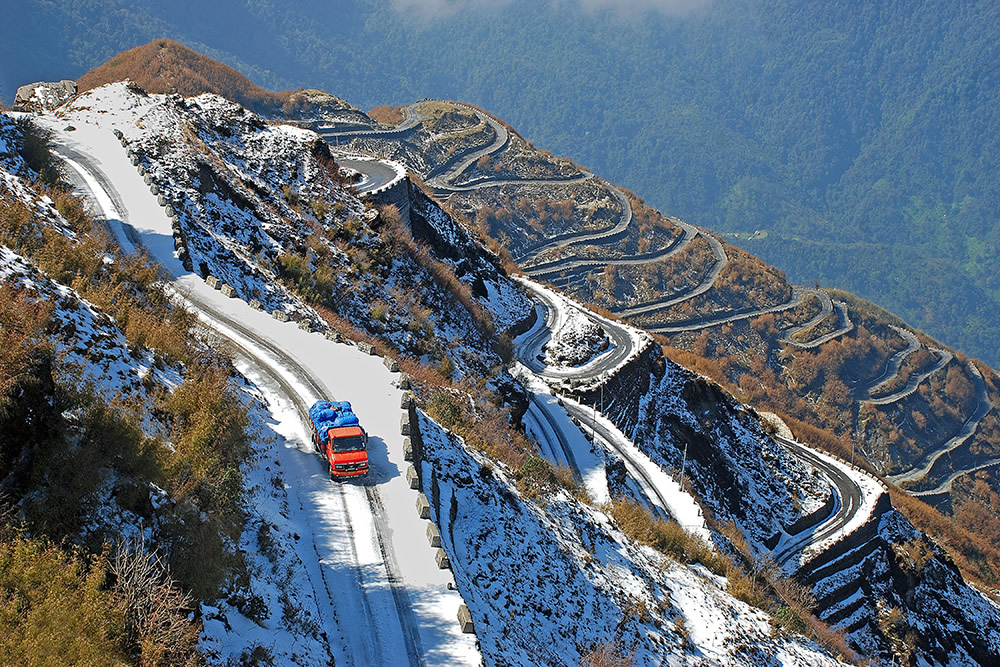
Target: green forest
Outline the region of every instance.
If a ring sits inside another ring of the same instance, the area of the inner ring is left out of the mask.
[[[18,84],[41,79],[75,78],[124,49],[167,36],[239,69],[272,90],[318,86],[365,109],[430,97],[467,100],[502,117],[540,147],[571,158],[641,196],[662,211],[716,231],[784,270],[793,282],[843,288],[880,303],[937,338],[997,365],[1000,361],[993,333],[1000,321],[1000,274],[993,267],[1000,254],[1000,104],[1000,38],[1000,4],[985,0],[965,2],[726,0],[703,3],[684,13],[586,8],[614,3],[448,1],[419,4],[402,0],[321,1],[221,0],[215,3],[27,0],[7,10],[0,31],[0,97],[10,101]]]

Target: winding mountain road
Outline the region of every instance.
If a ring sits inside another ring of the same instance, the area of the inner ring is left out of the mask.
[[[773,555],[775,562],[782,567],[813,544],[817,544],[843,530],[857,515],[862,507],[862,492],[858,484],[839,466],[829,462],[798,442],[777,435],[773,437],[799,460],[818,469],[837,492],[837,500],[829,516],[817,524],[794,535],[780,543]]]
[[[453,162],[449,162],[432,171],[427,175],[426,184],[433,188],[455,191],[465,188],[476,189],[478,184],[468,185],[456,184],[457,179],[467,170],[481,158],[498,153],[506,147],[510,140],[509,132],[503,125],[488,115],[467,105],[455,104],[455,106],[471,111],[477,115],[481,121],[491,128],[494,133],[494,140],[489,144],[460,156]]]
[[[812,329],[825,319],[825,317],[818,319],[814,318],[803,325],[789,329],[778,339],[783,342],[804,349],[813,349],[822,345],[853,330],[854,325],[849,316],[846,304],[839,302],[832,302],[824,292],[819,292],[825,296],[823,311],[828,315],[834,312],[837,314],[839,324],[833,331],[806,342],[797,341],[793,336],[797,333]]]
[[[901,389],[886,396],[875,398],[867,397],[863,402],[881,406],[897,402],[913,394],[917,389],[919,385],[931,375],[945,367],[952,361],[954,355],[950,351],[937,348],[927,348],[938,355],[938,360],[923,372],[911,374],[907,384]]]
[[[615,225],[605,230],[569,233],[550,238],[524,249],[517,258],[527,275],[566,287],[584,278],[592,271],[609,265],[630,266],[665,260],[685,250],[700,231],[687,223],[679,222],[682,232],[668,247],[633,257],[582,257],[573,255],[532,265],[532,260],[545,251],[585,244],[599,246],[613,242],[626,233],[633,221],[631,203],[622,191],[608,184],[620,204],[622,215]],[[579,368],[554,368],[543,363],[543,347],[552,337],[559,305],[543,291],[534,290],[543,315],[517,349],[517,356],[533,373],[549,382],[570,381],[584,383],[598,381],[630,357],[632,340],[626,329],[609,321],[599,321],[610,343],[608,351]],[[814,349],[851,331],[854,327],[844,303],[832,301],[824,291],[795,287],[788,302],[771,307],[699,318],[687,322],[650,327],[652,332],[670,334],[707,328],[795,308],[810,294],[821,300],[821,312],[808,321],[785,330],[780,337],[781,342],[803,349]],[[428,175],[426,183],[444,195],[506,185],[558,183],[565,184],[575,179],[483,179],[474,183],[460,183],[462,176],[480,157],[497,155],[509,145],[510,135],[506,128],[490,116],[466,106],[493,129],[494,138],[490,143],[457,156]],[[826,520],[799,538],[783,544],[778,560],[789,560],[799,546],[824,539],[849,523],[860,506],[860,491],[847,475],[813,455],[799,444],[782,442],[799,458],[820,469],[837,488],[843,503]],[[723,245],[711,235],[703,234],[710,246],[714,260],[713,268],[698,285],[679,294],[617,310],[617,316],[634,317],[660,312],[711,291],[729,260]],[[548,448],[555,461],[574,467],[565,436],[536,399],[529,404],[529,417],[550,441]],[[838,327],[810,341],[799,342],[796,335],[814,328],[835,313],[838,317]],[[642,468],[618,453],[635,479]],[[586,171],[578,180],[589,180],[594,176]],[[607,445],[615,439],[604,437]]]
[[[932,504],[935,503],[934,497],[938,497],[942,500],[946,498],[951,492],[953,483],[956,479],[964,475],[988,468],[1000,466],[1000,458],[994,458],[981,462],[972,467],[957,471],[950,474],[940,483],[932,489],[920,490],[912,490],[908,491],[909,494],[922,499]]]
[[[351,129],[331,127],[320,124],[314,124],[312,129],[329,143],[338,144],[344,141],[366,138],[384,139],[399,138],[413,130],[424,120],[416,113],[415,108],[421,103],[415,103],[403,107],[402,112],[404,117],[401,123],[394,127],[386,127]]]
[[[544,314],[516,347],[517,358],[537,376],[551,384],[558,380],[572,379],[582,382],[600,379],[602,374],[609,373],[630,358],[634,337],[624,327],[557,299],[536,288],[535,295],[542,303]],[[829,515],[813,525],[779,542],[774,558],[783,567],[807,548],[828,539],[846,528],[857,516],[863,505],[862,490],[840,464],[832,463],[800,443],[777,436],[777,441],[799,460],[817,469],[831,484],[837,499]],[[589,370],[579,371],[573,368],[551,369],[539,360],[540,349],[553,335],[553,329],[562,318],[554,311],[567,307],[575,309],[603,328],[608,336],[615,340],[615,345],[592,362]],[[637,453],[621,445],[622,433],[614,433],[602,420],[597,419],[598,411],[566,401],[561,407],[579,423],[591,431],[604,447],[623,461],[630,476],[636,480],[653,509],[665,517],[672,502],[648,472],[648,462],[637,461]],[[546,407],[533,396],[529,412],[532,419],[541,424],[540,435],[550,441],[541,446],[552,454],[554,463],[576,467],[571,456],[567,456],[569,435],[561,432],[558,423],[553,419],[543,417]]]
[[[381,159],[362,156],[336,155],[335,159],[338,165],[349,168],[362,174],[364,178],[358,183],[353,185],[354,191],[359,195],[363,195],[386,186],[399,177],[399,173],[392,165]]]
[[[619,220],[614,226],[606,229],[594,231],[574,231],[550,237],[527,247],[522,250],[515,258],[519,264],[528,263],[530,259],[547,250],[561,248],[581,244],[615,240],[626,233],[632,222],[633,216],[631,205],[627,197],[622,191],[608,183],[604,182],[619,201],[621,212]],[[588,175],[588,180],[593,175]],[[565,184],[566,180],[559,183]]]
[[[774,306],[735,312],[724,312],[714,316],[706,316],[671,324],[646,327],[652,333],[673,334],[704,329],[753,318],[766,314],[782,312],[799,306],[804,300],[806,296],[820,292],[812,288],[793,288],[792,296],[788,301]]]
[[[551,367],[544,363],[544,347],[559,328],[561,311],[567,308],[561,301],[561,297],[551,294],[545,289],[529,281],[521,280],[521,284],[531,291],[543,316],[537,319],[534,327],[521,337],[522,341],[516,345],[516,354],[523,364],[540,377],[550,380],[570,379],[583,383],[597,380],[625,363],[629,357],[638,352],[634,349],[633,336],[627,327],[598,316],[583,308],[574,305],[568,307],[592,320],[603,329],[610,343],[608,349],[583,366],[559,368]]]
[[[617,225],[601,231],[564,234],[526,248],[517,258],[528,275],[534,278],[567,281],[605,265],[637,265],[665,259],[684,250],[700,231],[686,223],[679,223],[683,233],[668,247],[636,257],[568,257],[534,265],[529,262],[543,251],[582,244],[599,245],[611,242],[626,232],[632,221],[631,204],[622,191],[608,184],[621,203],[622,215]],[[625,362],[632,354],[633,338],[624,327],[580,309],[603,329],[611,344],[608,350],[584,366],[575,368],[553,368],[541,361],[543,347],[551,339],[558,324],[557,310],[561,305],[543,290],[534,289],[543,314],[515,351],[521,362],[537,376],[549,382],[571,380],[582,383],[599,380]],[[842,469],[817,456],[799,443],[781,438],[780,442],[795,456],[820,470],[830,480],[840,497],[829,517],[783,543],[777,558],[783,565],[808,545],[817,543],[840,531],[852,521],[861,507],[861,492],[857,484]],[[653,328],[660,332],[697,329],[794,308],[809,294],[821,299],[824,308],[819,316],[785,333],[786,342],[802,348],[815,348],[853,329],[845,304],[833,304],[826,292],[798,287],[788,302],[774,307],[697,322],[681,327]],[[497,137],[490,144],[467,154],[442,173],[428,178],[428,184],[444,192],[458,192],[509,184],[544,183],[549,181],[493,179],[472,184],[456,185],[462,173],[484,155],[494,155],[504,149],[510,140],[505,128],[491,118],[477,111],[482,119],[493,127]],[[620,310],[615,314],[628,317],[658,312],[705,293],[712,288],[729,260],[722,243],[705,233],[716,262],[712,270],[694,289],[665,299]],[[547,447],[555,462],[576,468],[566,434],[561,432],[557,422],[547,414],[546,407],[533,396],[529,406],[529,418],[535,422],[544,438],[550,439]],[[668,501],[630,453],[615,445],[617,438],[596,422],[591,428],[607,449],[616,453],[634,479],[638,480],[654,507],[668,507]],[[792,339],[792,335],[815,326],[835,311],[839,314],[841,325],[833,331],[812,341],[801,343]],[[567,404],[566,411],[583,424],[588,421],[587,410]]]
[[[692,226],[686,223],[678,222],[685,231],[685,235],[695,234],[700,235],[709,243],[715,262],[712,271],[697,285],[693,288],[667,298],[626,308],[613,310],[614,314],[624,317],[632,317],[650,314],[664,310],[705,293],[713,288],[719,276],[728,262],[728,256],[722,244],[711,234],[704,234]]]
[[[911,354],[921,347],[921,343],[913,333],[903,328],[891,325],[894,330],[908,343],[905,348],[896,353],[886,360],[884,372],[877,377],[854,390],[860,396],[862,401],[870,398],[870,394],[879,387],[887,383],[897,375],[904,360]]]
[[[908,471],[886,477],[895,484],[906,482],[918,482],[926,477],[942,456],[951,452],[966,442],[976,431],[981,421],[995,406],[990,397],[984,380],[980,371],[974,363],[969,363],[968,367],[973,373],[977,394],[977,405],[974,411],[967,417],[959,431],[939,448],[929,452]]]
[[[170,286],[233,351],[237,358],[300,414],[294,427],[302,431],[301,440],[277,452],[287,473],[295,475],[289,494],[297,500],[302,536],[295,551],[310,582],[320,618],[316,620],[331,642],[340,636],[346,642],[337,657],[356,664],[417,664],[455,662],[475,651],[472,641],[438,611],[445,598],[461,600],[445,587],[452,575],[435,567],[430,550],[425,556],[426,566],[414,567],[421,560],[413,558],[412,545],[423,540],[424,524],[413,516],[412,495],[393,458],[402,459],[402,439],[391,415],[386,417],[385,404],[398,405],[400,392],[379,360],[277,320],[207,286],[200,278],[185,271],[173,252],[170,221],[130,164],[117,141],[93,130],[79,132],[90,137],[91,146],[74,136],[56,135],[71,168],[70,176],[94,202],[127,252],[142,244],[170,275]],[[349,397],[371,433],[369,452],[372,470],[365,482],[331,482],[308,441],[302,416],[307,405],[317,398]],[[374,381],[347,391],[340,370],[358,364],[371,368],[366,372]],[[407,553],[405,561],[395,554]]]
[[[685,248],[697,233],[691,235],[684,231],[667,246],[658,250],[621,257],[612,256],[600,257],[568,257],[539,264],[522,267],[525,273],[534,278],[542,280],[550,280],[562,273],[571,274],[577,272],[582,268],[585,272],[608,265],[623,266],[629,266],[642,265],[650,262],[663,260],[679,252]]]

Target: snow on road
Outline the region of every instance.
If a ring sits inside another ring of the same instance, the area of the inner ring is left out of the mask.
[[[578,473],[591,499],[600,505],[611,500],[603,457],[596,454],[591,443],[580,428],[576,426],[546,384],[521,364],[517,362],[514,372],[515,376],[522,380],[527,390],[533,394],[528,413],[529,418],[528,430],[542,448],[547,445],[551,452],[551,460],[557,464],[570,466]],[[563,441],[563,447],[559,446],[560,437]]]
[[[802,554],[801,558],[792,561],[797,565],[808,560],[855,531],[869,520],[880,497],[886,494],[886,490],[879,480],[860,469],[854,467],[835,457],[797,441],[798,446],[808,450],[814,456],[832,466],[838,468],[852,480],[859,487],[861,494],[860,508],[847,524],[837,531],[816,542],[809,544]],[[782,543],[775,548],[776,552],[782,548]]]
[[[546,317],[539,317],[531,329],[517,337],[514,342],[517,356],[538,374],[553,378],[582,378],[598,384],[603,380],[604,374],[613,370],[606,367],[609,360],[615,359],[619,368],[639,354],[651,343],[651,339],[646,332],[611,320],[590,311],[564,295],[523,276],[514,276],[515,280],[528,290],[535,293],[546,305],[541,309]],[[585,364],[574,366],[552,365],[545,361],[545,346],[553,340],[555,332],[560,332],[575,316],[583,316],[604,329],[610,345],[598,354],[591,355]]]
[[[591,367],[611,354],[613,347],[579,367],[570,368],[547,366],[537,372],[523,363],[517,364],[515,373],[534,397],[533,406],[548,414],[550,427],[546,428],[538,414],[529,413],[538,431],[535,435],[539,442],[547,442],[556,463],[570,463],[580,475],[591,497],[600,502],[609,499],[604,460],[593,451],[592,445],[577,426],[573,424],[567,411],[556,399],[542,375],[557,378],[585,375]],[[711,543],[710,534],[698,503],[600,412],[594,411],[593,418],[609,441],[604,445],[608,450],[620,452],[641,496],[674,519],[688,531]],[[628,344],[616,368],[604,370],[599,381],[634,358],[650,341],[645,333],[631,327],[619,324],[586,310],[565,296],[527,279],[519,278],[519,282],[540,295],[550,306],[545,318],[539,317],[534,327],[514,340],[518,356],[523,361],[537,360],[544,344],[551,336],[574,317],[583,316],[607,330],[613,327]],[[560,430],[566,449],[566,459],[576,459],[562,461],[553,438],[560,439],[554,429]],[[591,410],[564,397],[563,401],[590,414]],[[604,442],[599,432],[595,439]]]
[[[125,248],[132,246],[122,222],[137,231],[143,246],[173,276],[172,287],[190,301],[208,307],[230,320],[230,324],[211,322],[257,358],[242,365],[264,387],[272,406],[273,427],[285,437],[285,450],[278,455],[288,477],[290,522],[301,527],[302,558],[312,590],[320,596],[320,613],[335,609],[346,645],[337,660],[359,664],[405,664],[415,658],[428,664],[478,664],[481,659],[473,635],[461,634],[455,617],[462,598],[447,586],[454,581],[450,571],[437,568],[415,509],[416,493],[404,480],[403,439],[399,428],[401,391],[394,386],[394,378],[377,357],[364,355],[356,347],[330,342],[320,334],[304,332],[291,322],[282,323],[236,299],[227,298],[194,275],[186,272],[174,255],[170,221],[128,159],[111,130],[117,118],[111,113],[100,116],[100,126],[74,116],[75,132],[64,131],[65,121],[44,117],[39,120],[55,133],[55,140],[88,157],[84,165],[77,159],[71,166],[79,172]],[[318,398],[310,385],[318,385],[329,399],[350,400],[370,436],[371,470],[367,482],[374,491],[371,503],[361,482],[330,482],[310,445],[299,416],[269,386],[268,375],[278,371],[302,401]],[[405,619],[412,614],[422,656],[407,656]],[[370,506],[380,505],[386,527],[382,532]],[[370,605],[374,628],[358,614]],[[253,333],[253,338],[234,331],[233,322]],[[410,609],[399,609],[400,592]],[[336,623],[324,614],[322,625]],[[310,378],[288,367],[299,366]],[[115,184],[109,193],[105,183]]]

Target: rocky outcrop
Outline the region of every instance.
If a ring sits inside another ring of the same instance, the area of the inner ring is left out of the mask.
[[[964,582],[958,569],[944,551],[916,529],[885,500],[877,509],[871,520],[849,537],[806,564],[802,581],[813,589],[816,599],[816,614],[823,621],[845,633],[850,643],[866,655],[895,664],[995,664],[1000,654],[1000,610],[981,593]]]
[[[77,93],[77,85],[75,81],[69,80],[62,80],[58,82],[38,82],[22,86],[17,89],[14,104],[16,110],[39,112],[54,109],[74,97]]]

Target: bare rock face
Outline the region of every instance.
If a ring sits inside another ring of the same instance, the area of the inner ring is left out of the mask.
[[[77,94],[77,85],[75,81],[69,80],[62,80],[58,82],[37,82],[19,87],[16,93],[14,105],[16,109],[24,111],[42,111],[54,109],[67,101]]]

